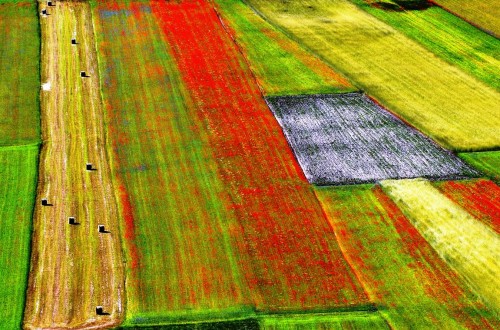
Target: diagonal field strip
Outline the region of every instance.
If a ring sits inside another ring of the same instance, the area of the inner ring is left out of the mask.
[[[90,328],[116,325],[123,316],[123,275],[118,222],[119,220],[108,161],[96,55],[90,8],[85,2],[57,2],[57,6],[49,8],[49,15],[41,18],[42,44],[42,82],[51,84],[51,89],[42,91],[41,98],[43,144],[40,162],[39,182],[34,217],[31,264],[27,302],[24,321],[26,328]],[[97,224],[103,224],[108,233],[98,233]],[[96,308],[99,304],[107,315],[96,315]],[[86,162],[91,162],[96,170],[86,171]],[[77,225],[67,224],[70,216],[76,217]],[[41,206],[41,198],[47,198],[51,206]],[[78,45],[71,45],[72,36],[77,38]],[[86,71],[89,77],[79,77],[82,70]]]
[[[394,201],[410,221],[420,233],[446,262],[459,273],[492,310],[500,312],[500,252],[500,237],[495,231],[474,218],[462,208],[454,203],[443,195],[426,180],[416,179],[418,180],[388,180],[382,182],[382,188]]]
[[[294,150],[298,160],[310,182],[317,185],[337,185],[374,182],[379,180],[388,179],[425,177],[435,179],[463,178],[478,175],[478,173],[449,151],[443,149],[419,132],[411,128],[387,111],[376,104],[363,94],[352,93],[339,95],[311,95],[270,97],[266,99],[268,104],[280,123],[291,146]]]
[[[422,46],[388,25],[365,12],[348,1],[342,0],[292,0],[286,1],[245,0],[270,22],[277,26],[323,59],[369,95],[375,98],[389,110],[400,116],[418,129],[449,149],[462,151],[495,149],[500,147],[500,117],[497,112],[500,105],[500,93],[448,63],[438,58]]]

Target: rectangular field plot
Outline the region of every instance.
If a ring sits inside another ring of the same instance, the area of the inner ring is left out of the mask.
[[[488,150],[500,147],[500,117],[498,113],[500,98],[498,91],[449,63],[437,57],[429,50],[394,28],[370,15],[347,0],[311,0],[307,1],[295,0],[284,1],[246,0],[251,6],[269,22],[279,28],[328,63],[337,71],[343,74],[357,87],[363,90],[391,111],[399,116],[443,146],[456,151],[471,151]]]
[[[379,309],[379,313],[385,318],[392,329],[470,329],[474,328],[495,329],[500,325],[494,313],[494,309],[490,309],[478,300],[477,296],[457,274],[454,268],[447,265],[433,248],[415,228],[391,199],[384,194],[380,187],[368,185],[358,185],[345,187],[316,187],[316,193],[337,235],[341,249],[362,283],[370,298]]]
[[[279,121],[309,181],[318,185],[335,185],[374,182],[379,180],[391,178],[406,178],[425,177],[434,179],[441,178],[458,178],[477,175],[475,171],[451,153],[441,148],[418,132],[408,126],[391,114],[377,105],[364,95],[355,93],[340,95],[318,95],[273,97],[267,98],[267,102]]]
[[[20,329],[22,320],[29,267],[31,232],[32,228],[32,214],[35,200],[38,154],[39,146],[37,145],[18,147],[6,147],[0,148],[0,317],[0,329]]]
[[[39,95],[40,89],[39,67],[40,63],[40,40],[38,27],[37,4],[33,1],[23,1],[17,4],[12,1],[1,4],[5,1],[0,1],[0,122],[0,145],[29,144],[40,141]]]

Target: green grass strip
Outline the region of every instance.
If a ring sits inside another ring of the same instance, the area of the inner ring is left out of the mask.
[[[37,179],[38,145],[32,145],[23,147],[0,148],[0,329],[12,329],[21,328],[29,266],[31,233],[32,227],[32,214],[34,205]]]
[[[39,103],[40,80],[39,76],[40,56],[40,41],[37,5],[35,1],[9,1],[9,3],[0,4],[0,33],[1,37],[0,48],[0,145],[28,144],[40,141],[40,126]]]
[[[323,93],[340,93],[356,90],[343,77],[336,73],[325,64],[252,11],[249,7],[238,0],[216,0],[216,8],[221,15],[228,31],[236,41],[246,58],[259,83],[267,95],[285,95]]]
[[[500,86],[500,79],[497,74],[500,70],[500,61],[498,57],[498,50],[500,46],[500,41],[494,37],[482,31],[439,7],[432,7],[426,10],[400,11],[390,11],[376,8],[367,4],[365,0],[351,0],[357,5],[372,15],[388,24],[424,46],[440,58],[456,66],[498,90]]]
[[[479,170],[483,172],[490,178],[495,182],[500,183],[500,151],[493,151],[489,152],[462,153],[458,156],[474,167]]]

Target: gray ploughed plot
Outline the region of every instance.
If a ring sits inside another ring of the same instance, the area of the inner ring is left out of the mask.
[[[314,95],[271,97],[266,99],[282,128],[309,182],[319,185],[337,185],[375,182],[379,180],[424,177],[430,179],[456,179],[479,176],[480,174],[467,165],[452,153],[444,149],[379,106],[360,92],[339,95]]]

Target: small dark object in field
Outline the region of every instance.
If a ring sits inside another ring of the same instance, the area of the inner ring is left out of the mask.
[[[68,219],[68,223],[71,225],[75,225],[76,224],[76,220],[75,217],[69,217]]]
[[[81,71],[80,73],[81,77],[89,77],[86,73],[85,71]]]
[[[52,204],[49,204],[47,199],[42,199],[41,201],[41,205],[44,206],[52,206]]]
[[[98,232],[101,233],[109,233],[109,231],[105,230],[105,226],[103,225],[98,225]]]
[[[86,170],[89,171],[94,171],[97,169],[93,168],[93,167],[92,163],[87,163],[86,166]]]
[[[47,10],[45,9],[43,9],[42,12],[43,15],[48,15]]]
[[[50,6],[48,7],[53,6],[52,1],[48,1],[47,4],[47,6]]]
[[[71,43],[72,45],[76,45],[77,43],[75,38],[72,38]]]

